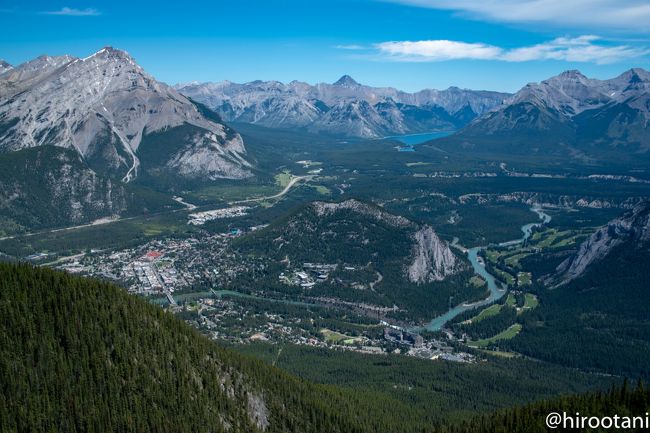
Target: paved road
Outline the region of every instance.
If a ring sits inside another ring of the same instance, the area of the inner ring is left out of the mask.
[[[274,195],[238,201],[232,202],[230,203],[231,205],[247,203],[259,201],[265,201],[263,200],[273,199],[281,197],[287,193],[296,183],[302,180],[311,180],[314,176],[308,175],[310,176],[298,176],[292,177],[285,188],[281,192]]]

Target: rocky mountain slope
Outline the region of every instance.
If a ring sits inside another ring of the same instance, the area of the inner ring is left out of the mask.
[[[136,180],[150,185],[162,179],[169,184],[182,184],[186,182],[204,182],[220,178],[241,179],[252,175],[241,136],[223,123],[216,113],[182,95],[145,72],[126,52],[107,47],[84,59],[67,56],[42,56],[13,68],[3,63],[0,75],[0,163],[8,168],[0,179],[0,194],[5,198],[0,208],[0,232],[76,224],[140,209],[157,210],[173,205],[170,199],[153,192],[124,186]],[[41,197],[36,202],[28,197]]]
[[[107,47],[84,59],[67,56],[52,57],[42,56],[0,74],[0,151],[8,152],[36,146],[53,145],[75,149],[93,170],[127,181],[137,178],[142,163],[139,148],[144,139],[151,134],[169,134],[180,128],[185,128],[185,134],[165,160],[157,162],[168,171],[185,178],[242,178],[250,175],[249,164],[245,158],[245,149],[241,137],[214,117],[208,117],[193,103],[172,88],[157,81],[143,70],[126,52]]]
[[[1,74],[8,71],[8,70],[12,69],[12,66],[7,62],[1,59],[0,60],[0,74]]]
[[[495,108],[476,119],[452,137],[442,140],[438,144],[444,148],[483,153],[512,153],[568,155],[582,161],[589,161],[626,158],[631,161],[638,157],[645,159],[650,157],[650,72],[639,68],[634,68],[612,79],[606,80],[590,79],[574,69],[539,83],[528,84],[499,107]]]
[[[650,245],[650,202],[646,201],[638,205],[618,218],[611,221],[605,226],[599,229],[581,244],[577,252],[559,265],[551,281],[563,284],[580,277],[592,267],[597,265],[619,247],[623,247],[632,250],[647,249]]]
[[[473,273],[466,259],[453,253],[448,243],[439,237],[430,226],[414,222],[400,215],[394,214],[377,205],[355,199],[349,199],[339,202],[316,201],[302,206],[273,222],[267,227],[236,240],[233,247],[243,260],[253,260],[264,263],[265,272],[262,280],[239,279],[237,283],[241,290],[283,296],[290,294],[297,299],[307,299],[311,302],[341,305],[347,308],[361,308],[365,313],[380,314],[415,323],[447,310],[450,296],[460,302],[482,299],[486,296],[484,288],[469,283]],[[295,280],[303,271],[310,275],[314,266],[327,269],[326,275],[310,284]]]
[[[429,89],[410,94],[393,88],[379,88],[361,85],[346,74],[333,84],[321,83],[314,85],[296,81],[286,84],[275,81],[255,81],[243,84],[238,84],[226,81],[218,83],[194,83],[176,86],[180,92],[214,109],[227,121],[253,123],[276,128],[305,128],[313,132],[325,133],[333,135],[371,138],[410,133],[455,129],[466,124],[471,119],[498,105],[509,95],[495,92],[465,90],[452,87],[442,91]]]

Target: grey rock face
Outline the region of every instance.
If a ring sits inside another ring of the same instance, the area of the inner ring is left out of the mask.
[[[65,56],[55,57],[43,56],[0,74],[0,150],[5,152],[49,144],[74,149],[87,160],[98,160],[98,164],[110,167],[127,182],[138,176],[140,164],[138,148],[143,136],[187,124],[202,129],[205,133],[186,143],[179,143],[178,151],[168,166],[180,168],[178,174],[187,177],[239,178],[249,176],[248,165],[244,158],[245,150],[241,137],[220,123],[205,117],[192,102],[172,88],[157,81],[143,70],[126,52],[107,47],[88,57],[81,59]],[[198,155],[191,155],[189,149],[198,150]]]
[[[622,216],[611,221],[593,234],[581,244],[576,254],[562,262],[558,267],[552,280],[559,283],[565,283],[581,276],[591,266],[595,265],[609,255],[613,249],[621,245],[625,244],[632,248],[638,247],[650,241],[650,201],[639,204]]]
[[[412,250],[409,255],[410,261],[405,273],[408,280],[417,284],[421,284],[444,280],[445,278],[458,272],[461,266],[457,258],[451,250],[448,243],[439,238],[431,226],[420,226],[404,217],[392,214],[378,207],[352,199],[337,203],[323,202],[314,202],[312,205],[318,216],[327,216],[343,210],[349,210],[370,217],[375,220],[386,223],[396,228],[405,228],[413,232],[410,236],[413,242]]]
[[[450,249],[447,243],[440,239],[435,232],[430,226],[425,226],[414,233],[414,238],[415,242],[413,255],[414,259],[407,272],[409,281],[416,283],[425,283],[444,280],[446,276],[453,275],[458,269],[456,257]]]
[[[13,69],[12,65],[11,65],[7,62],[1,59],[0,60],[0,75],[1,75],[10,70]]]
[[[362,85],[346,74],[333,84],[321,83],[312,86],[306,83],[296,81],[286,84],[274,81],[255,81],[243,84],[238,84],[226,81],[219,83],[194,83],[176,86],[180,92],[216,110],[225,120],[258,124],[269,127],[286,128],[302,127],[314,132],[338,135],[370,138],[443,129],[454,129],[465,124],[468,120],[502,103],[509,95],[504,93],[458,89],[453,87],[442,91],[429,89],[414,93],[403,92],[393,88],[379,88]]]

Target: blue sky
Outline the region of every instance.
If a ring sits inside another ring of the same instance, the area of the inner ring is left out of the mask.
[[[423,88],[445,88],[452,85],[466,88],[515,91],[528,82],[541,80],[567,69],[579,69],[588,76],[607,79],[631,67],[650,68],[650,3],[640,0],[346,0],[280,0],[177,2],[112,1],[108,2],[43,1],[33,2],[2,0],[0,6],[0,58],[18,64],[44,53],[52,55],[67,54],[84,57],[107,45],[127,50],[143,67],[157,78],[168,83],[227,80],[242,82],[257,79],[287,81],[332,82],[347,73],[363,84],[395,87],[411,91]]]

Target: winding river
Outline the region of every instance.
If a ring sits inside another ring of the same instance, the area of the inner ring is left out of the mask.
[[[500,299],[507,291],[503,285],[497,282],[495,277],[487,271],[482,259],[477,254],[487,246],[479,246],[467,249],[467,255],[475,273],[481,277],[486,281],[489,292],[489,296],[483,300],[472,303],[466,303],[458,305],[452,308],[445,313],[433,319],[424,326],[411,329],[415,332],[428,331],[438,331],[448,322],[465,311],[490,304]],[[551,221],[551,216],[543,212],[542,208],[538,206],[534,206],[530,209],[537,214],[540,221],[526,224],[521,227],[523,234],[521,238],[510,241],[499,243],[498,246],[510,246],[524,243],[532,234],[533,228],[546,224]]]
[[[498,282],[494,276],[487,271],[482,259],[477,254],[488,246],[478,246],[465,250],[475,273],[481,277],[486,281],[489,292],[489,296],[482,300],[472,303],[463,303],[452,308],[445,313],[433,319],[424,326],[411,328],[408,330],[412,332],[433,331],[439,331],[448,322],[460,314],[466,311],[490,304],[498,300],[506,294],[507,290],[503,285]],[[542,208],[538,206],[534,206],[530,209],[537,214],[539,218],[538,222],[529,223],[522,226],[521,230],[523,234],[521,238],[497,244],[499,246],[510,246],[524,243],[532,234],[533,228],[546,224],[551,221],[551,216],[543,212]],[[218,297],[230,296],[267,301],[276,302],[300,306],[317,306],[320,304],[280,299],[271,299],[229,290],[211,290]]]

